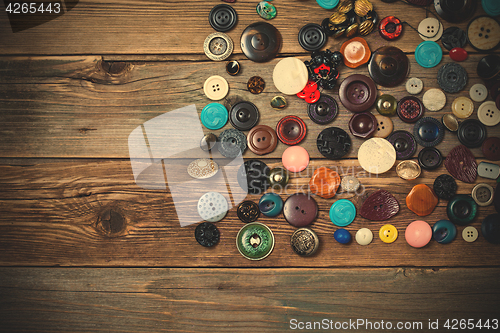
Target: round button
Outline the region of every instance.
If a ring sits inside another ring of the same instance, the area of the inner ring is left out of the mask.
[[[415,50],[415,59],[419,65],[425,68],[431,68],[437,66],[441,62],[442,56],[442,50],[438,43],[428,40],[419,44]]]
[[[419,23],[418,29],[419,36],[425,41],[429,40],[430,41],[436,41],[440,39],[443,33],[443,27],[441,23],[435,18],[426,18]]]
[[[379,113],[384,116],[392,116],[396,114],[397,104],[397,103],[396,99],[392,96],[387,94],[382,94],[384,95],[379,96],[376,101],[376,108]]]
[[[471,243],[469,242],[474,242],[478,237],[478,233],[477,229],[471,226],[469,226],[465,228],[464,229],[462,232],[462,236],[465,241]]]
[[[482,145],[482,151],[484,155],[485,158],[491,161],[496,161],[500,160],[500,138],[496,137],[490,137],[485,140]]]
[[[204,51],[208,58],[215,61],[221,61],[226,59],[230,56],[232,52],[234,47],[232,39],[227,35],[223,33],[212,33],[205,39],[204,44]]]
[[[247,139],[248,148],[254,153],[258,155],[263,155],[272,152],[276,148],[278,140],[276,133],[272,128],[266,125],[260,125],[252,128],[248,134]]]
[[[223,77],[215,75],[210,77],[205,81],[203,89],[205,94],[209,99],[214,100],[220,100],[224,98],[227,94],[229,90],[229,86],[227,82]]]
[[[230,5],[224,4],[220,4],[213,7],[209,14],[209,22],[213,29],[217,31],[224,32],[228,31],[236,25],[237,21],[237,14],[235,10]]]
[[[241,36],[241,48],[246,57],[255,62],[265,62],[275,58],[281,48],[282,40],[281,34],[279,32],[274,26],[266,22],[255,22],[257,23],[250,24],[243,32]]]
[[[424,107],[421,101],[416,97],[412,96],[408,96],[403,98],[398,102],[397,107],[397,113],[400,119],[404,122],[408,123],[412,123],[418,121],[422,116],[424,112]]]
[[[358,153],[358,160],[362,168],[367,171],[374,174],[380,174],[389,171],[396,161],[396,151],[391,143],[385,139],[379,138],[371,138],[363,143],[360,147]]]
[[[234,60],[230,61],[229,60],[226,64],[226,71],[229,75],[233,76],[238,75],[241,69],[241,66],[238,61]]]
[[[374,52],[368,65],[369,73],[374,82],[385,87],[393,87],[399,85],[405,80],[407,75],[409,72],[409,63],[408,58],[404,52],[397,47],[389,46],[385,46],[378,49]]]
[[[260,215],[260,210],[258,206],[255,202],[249,200],[243,202],[238,205],[237,210],[237,215],[240,220],[245,223],[255,222],[258,218]]]
[[[442,164],[443,158],[443,157],[440,151],[434,147],[426,147],[419,152],[418,159],[419,165],[426,170],[433,170],[437,168]]]
[[[355,74],[345,78],[339,88],[339,97],[342,104],[351,112],[358,113],[365,111],[372,106],[377,98],[377,89],[374,82],[366,76],[359,74]]]
[[[356,233],[355,237],[356,241],[359,245],[364,245],[362,246],[368,245],[372,242],[373,238],[373,234],[370,229],[366,228],[360,228]]]
[[[466,225],[472,222],[476,216],[478,211],[478,207],[475,201],[468,195],[460,194],[455,196],[448,202],[447,209],[447,214],[449,219],[454,223],[460,225]]]
[[[443,140],[444,136],[444,127],[441,122],[434,118],[430,117],[424,117],[417,122],[414,127],[413,133],[416,140],[419,144],[425,147],[433,147],[439,144]]]
[[[489,92],[490,96],[493,100],[496,100],[497,97],[500,93],[500,82],[495,82],[497,83],[493,83],[489,88]]]
[[[486,16],[480,16],[473,19],[469,24],[467,28],[467,36],[470,44],[475,50],[480,51],[490,51],[496,48],[500,43],[500,25],[497,20],[492,17]]]
[[[200,141],[200,148],[204,151],[211,151],[211,149],[215,146],[218,141],[217,137],[213,133],[209,133],[205,135],[204,135],[202,139]]]
[[[279,140],[284,143],[288,145],[294,145],[299,143],[305,138],[307,130],[304,121],[300,117],[289,115],[282,118],[277,124],[276,130]]]
[[[379,33],[381,37],[389,41],[393,40],[397,38],[401,35],[402,31],[402,24],[400,20],[394,16],[388,16],[381,20],[379,26]]]
[[[340,184],[340,177],[337,172],[330,169],[326,167],[321,167],[316,169],[309,182],[309,188],[310,192],[319,196],[323,198],[330,198],[334,197]]]
[[[280,167],[275,167],[277,168],[274,168],[270,171],[269,180],[271,187],[274,189],[282,191],[284,190],[289,181],[289,176],[288,172],[284,169]]]
[[[392,146],[394,147],[396,154],[397,159],[402,160],[411,158],[415,153],[417,148],[417,144],[415,139],[412,134],[406,131],[400,130],[393,132],[387,139]]]
[[[440,110],[443,109],[446,103],[446,96],[442,90],[433,88],[426,91],[423,96],[422,99],[423,104],[427,110],[432,111],[430,112],[435,112]]]
[[[236,238],[236,245],[238,250],[243,257],[250,260],[261,260],[267,257],[273,250],[275,242],[274,235],[270,228],[263,224],[258,222],[253,222],[245,225],[239,231]]]
[[[406,83],[406,89],[408,93],[415,95],[420,93],[423,89],[423,82],[419,78],[413,77],[409,79],[408,79]]]
[[[484,183],[480,183],[475,186],[472,191],[472,197],[474,200],[478,205],[478,206],[485,207],[490,205],[493,203],[494,189],[489,185]]]
[[[415,5],[420,6],[428,6],[434,0],[407,0],[407,2],[408,2]]]
[[[473,102],[469,98],[462,96],[460,96],[455,99],[452,104],[451,108],[454,115],[459,118],[463,119],[467,118],[471,116],[474,110],[474,106]]]
[[[465,145],[460,145],[453,148],[449,153],[444,163],[446,168],[450,174],[457,179],[467,183],[474,183],[477,176],[477,169],[478,165],[473,154]]]
[[[439,69],[437,77],[439,86],[447,93],[457,93],[462,90],[466,86],[468,78],[467,72],[462,66],[454,62],[445,64]]]
[[[198,202],[197,206],[198,212],[201,218],[206,221],[211,222],[216,222],[222,220],[225,216],[228,210],[228,205],[227,201],[221,193],[215,192],[208,192],[201,197]]]
[[[492,16],[496,16],[500,15],[500,3],[494,0],[482,0],[482,6],[484,10],[488,15]]]
[[[440,0],[434,2],[435,9],[439,16],[445,20],[449,22],[455,23],[464,21],[468,18],[475,12],[476,8],[476,1],[472,0],[462,0],[458,1],[454,0]]]
[[[263,18],[267,20],[273,19],[277,15],[277,11],[274,5],[271,3],[267,1],[262,1],[257,4],[256,10],[259,15]]]
[[[496,54],[489,54],[480,59],[477,66],[477,73],[479,77],[485,80],[489,80],[489,79],[493,78],[500,73],[500,56]]]
[[[322,125],[328,124],[334,120],[338,113],[338,105],[334,98],[328,95],[322,94],[316,103],[308,104],[308,115],[311,120],[316,123]]]
[[[271,101],[271,106],[275,109],[283,109],[288,105],[286,99],[282,96],[275,96]]]
[[[293,57],[289,57],[280,60],[276,65],[273,71],[273,80],[274,84],[278,90],[284,94],[289,95],[294,95],[300,92],[306,85],[308,81],[308,72],[307,68],[303,62],[297,58]]]
[[[459,123],[455,116],[451,114],[446,114],[442,116],[441,122],[446,129],[452,132],[457,132],[458,130]]]
[[[229,119],[232,125],[237,129],[243,131],[248,130],[254,127],[258,123],[260,116],[259,110],[257,108],[253,103],[244,101],[234,104],[230,111]]]
[[[239,186],[243,189],[250,194],[260,194],[266,191],[269,186],[269,177],[270,171],[267,165],[263,162],[259,160],[247,160],[240,167],[238,171],[237,178]]]
[[[359,189],[360,185],[361,185],[359,181],[356,177],[352,176],[346,176],[342,178],[341,183],[341,187],[343,191],[350,192],[350,193],[355,192]]]
[[[220,237],[220,233],[217,227],[213,224],[209,222],[203,222],[196,227],[195,232],[195,238],[199,244],[205,247],[212,247],[218,243]]]
[[[343,56],[344,61],[344,65],[350,68],[356,68],[368,62],[371,55],[371,51],[367,43],[363,38],[359,37],[355,37],[343,43],[341,47],[340,51]]]
[[[342,199],[335,202],[331,207],[329,213],[330,220],[337,226],[343,227],[348,225],[352,223],[355,218],[356,214],[356,209],[353,203],[346,199]]]
[[[327,158],[332,160],[339,159],[346,155],[350,151],[351,147],[351,140],[348,134],[343,129],[336,127],[331,127],[325,129],[321,131],[317,138],[317,147],[320,153]]]
[[[337,229],[334,233],[334,238],[338,243],[342,244],[346,244],[350,242],[352,237],[351,236],[349,232],[345,229],[341,228],[342,229]]]
[[[265,82],[261,77],[257,76],[254,76],[250,78],[247,83],[247,89],[253,94],[258,94],[262,93],[265,87]]]
[[[202,158],[194,161],[189,164],[187,170],[188,174],[192,177],[196,179],[206,179],[211,177],[217,174],[219,168],[217,164],[213,160],[209,159]]]
[[[500,214],[491,214],[484,219],[482,223],[481,230],[483,235],[487,241],[493,244],[500,244]]]
[[[379,231],[379,236],[381,240],[385,243],[393,243],[398,237],[398,232],[396,228],[392,225],[391,224],[387,224],[383,226],[382,226]]]
[[[298,146],[290,146],[283,152],[282,159],[283,166],[290,172],[300,172],[304,170],[308,166],[309,162],[309,155],[306,149],[302,147]]]
[[[200,117],[203,125],[207,128],[212,130],[216,130],[221,128],[227,123],[228,117],[228,112],[225,106],[219,103],[210,103],[203,108]]]
[[[411,160],[406,160],[399,163],[396,168],[396,172],[399,177],[405,180],[413,180],[419,177],[421,173],[421,168],[418,163],[415,162]]]
[[[243,154],[247,147],[246,141],[246,136],[240,131],[236,129],[227,129],[222,132],[219,136],[219,140],[220,144],[218,145],[218,149],[221,154],[225,157],[230,158],[234,158],[241,154]]]
[[[351,118],[349,122],[349,128],[351,133],[356,137],[363,138],[367,138],[373,135],[374,132],[376,131],[377,121],[374,115],[369,112],[360,113],[354,114]]]
[[[336,7],[339,3],[339,0],[317,0],[315,1],[319,4],[318,5],[325,9],[332,9]]]
[[[447,50],[451,50],[454,48],[462,48],[466,46],[467,42],[467,36],[465,32],[461,29],[457,27],[450,27],[446,29],[445,29],[441,38],[441,41],[443,45]]]
[[[310,256],[314,254],[317,250],[319,246],[319,239],[317,235],[311,229],[307,228],[300,228],[293,233],[291,237],[291,246],[295,253],[302,256]]]
[[[316,217],[318,212],[318,207],[316,202],[312,196],[300,193],[291,195],[284,203],[283,212],[286,221],[290,224],[297,227],[303,227],[308,225],[312,223]]]
[[[477,114],[478,112],[478,118],[481,123],[487,126],[493,126],[497,125],[500,121],[500,111],[496,106],[494,102],[490,101],[485,101],[487,102],[482,103],[479,108]]]
[[[428,223],[423,221],[414,221],[408,225],[405,231],[405,238],[408,244],[413,247],[418,248],[423,247],[428,244],[432,237],[432,229]]]
[[[448,200],[455,196],[457,189],[457,185],[455,179],[451,176],[447,174],[442,174],[435,179],[433,186],[434,193],[441,199]]]
[[[259,201],[259,208],[262,213],[266,216],[270,217],[274,217],[281,213],[281,212],[283,208],[283,201],[279,195],[272,193],[267,193],[263,195]]]
[[[443,244],[447,244],[454,240],[456,236],[457,232],[455,225],[451,222],[447,220],[440,220],[434,224],[432,228],[433,234],[433,238],[439,243]]]
[[[469,148],[473,148],[480,147],[486,138],[487,134],[486,128],[482,123],[475,119],[468,119],[460,123],[457,135],[460,142],[464,145]]]
[[[385,138],[387,137],[392,133],[393,129],[393,124],[392,120],[388,117],[387,117],[380,115],[375,115],[377,122],[376,130],[373,135],[375,137]]]
[[[298,40],[301,47],[308,51],[315,51],[321,49],[325,44],[327,40],[327,36],[321,27],[317,24],[313,23],[309,23],[301,28],[298,34]]]

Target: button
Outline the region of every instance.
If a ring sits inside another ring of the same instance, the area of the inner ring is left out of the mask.
[[[241,36],[241,48],[246,57],[255,62],[265,62],[275,58],[281,48],[282,40],[281,34],[279,32],[274,26],[266,22],[255,22],[257,23],[250,24],[243,32]]]
[[[451,59],[457,62],[461,62],[465,61],[468,57],[468,54],[466,50],[462,48],[457,47],[450,50],[449,55]]]
[[[286,99],[282,96],[275,96],[271,101],[271,107],[273,107],[275,109],[283,109],[288,105]]]
[[[478,112],[478,118],[480,122],[487,126],[493,126],[497,125],[500,121],[500,111],[496,106],[494,102],[490,101],[485,101],[487,102],[482,103],[479,108],[477,114]]]
[[[477,66],[477,73],[480,78],[487,80],[493,78],[500,73],[500,56],[496,54],[489,54],[480,59]]]
[[[377,122],[376,130],[373,135],[375,137],[385,138],[391,134],[393,130],[393,124],[392,120],[388,117],[387,117],[380,115],[375,115]]]
[[[297,146],[288,147],[283,153],[282,158],[283,167],[291,172],[299,172],[304,170],[308,166],[309,162],[309,155],[307,151],[303,147]]]
[[[351,140],[348,134],[343,129],[336,127],[331,127],[325,129],[321,131],[317,138],[317,147],[320,153],[327,158],[332,160],[339,159],[346,155],[350,151],[351,147]]]
[[[459,118],[463,119],[467,118],[471,116],[474,110],[474,106],[473,102],[469,98],[462,96],[460,96],[455,99],[452,104],[451,108],[454,115]]]
[[[457,135],[460,142],[464,145],[469,148],[473,148],[480,147],[486,138],[487,134],[486,128],[482,123],[475,119],[468,119],[460,123]]]
[[[274,5],[271,3],[267,1],[262,1],[257,4],[256,10],[259,15],[263,18],[267,20],[273,19],[277,15],[277,11]]]
[[[467,147],[463,145],[459,145],[451,150],[446,159],[444,164],[446,168],[451,175],[457,179],[467,183],[474,183],[477,176],[477,163],[473,154]]]
[[[457,93],[463,89],[467,85],[468,76],[466,70],[460,65],[456,63],[447,63],[441,67],[438,71],[438,84],[445,92],[450,93]]]
[[[415,5],[422,6],[426,6],[430,4],[434,0],[407,0],[407,2],[408,2]]]
[[[201,218],[206,221],[211,222],[217,222],[221,220],[225,217],[228,210],[228,205],[227,201],[221,193],[215,192],[208,192],[201,197],[198,202],[197,207],[198,212]]]
[[[298,34],[298,41],[301,47],[307,51],[316,51],[322,48],[325,44],[327,40],[327,37],[325,33],[319,25],[314,23],[310,23],[303,26],[300,30]]]
[[[276,167],[276,168],[271,169],[270,173],[269,178],[270,185],[273,189],[283,191],[288,183],[289,181],[289,173],[284,169],[280,167]]]
[[[238,205],[237,210],[237,215],[240,220],[245,223],[255,222],[259,217],[260,215],[260,211],[259,206],[254,202],[249,200],[243,202]]]
[[[232,52],[234,47],[232,39],[227,35],[223,33],[212,33],[205,39],[204,44],[204,51],[208,58],[215,61],[221,61],[226,59],[230,56]]]
[[[263,195],[259,201],[259,208],[262,213],[263,214],[268,217],[274,217],[280,214],[283,208],[283,201],[279,195],[272,193],[267,193]]]
[[[203,89],[205,94],[209,99],[214,100],[220,100],[224,98],[227,94],[229,90],[229,86],[227,82],[223,77],[215,75],[210,77],[205,81]]]
[[[500,214],[491,214],[484,219],[482,223],[481,229],[483,237],[489,242],[493,244],[500,244]]]
[[[484,10],[488,15],[492,16],[496,16],[500,15],[500,4],[495,0],[482,0],[482,6]]]
[[[237,178],[239,186],[243,189],[250,194],[260,194],[266,191],[269,186],[269,177],[270,171],[267,165],[263,162],[259,160],[247,160],[240,167],[238,171]]]
[[[277,123],[276,132],[278,137],[280,141],[288,145],[294,145],[299,143],[305,138],[307,131],[306,126],[303,120],[299,117],[290,115],[284,117]]]
[[[393,40],[397,38],[401,35],[403,26],[400,20],[394,16],[388,16],[381,20],[379,26],[379,33],[381,37],[389,41]]]
[[[200,148],[204,151],[211,151],[211,150],[216,144],[218,140],[216,136],[212,133],[209,133],[205,135],[204,136],[200,141]]]
[[[491,137],[486,139],[483,143],[482,147],[482,151],[485,158],[491,161],[496,161],[500,160],[500,138],[496,137]]]
[[[302,193],[294,194],[287,198],[284,205],[283,212],[285,219],[288,223],[296,227],[303,227],[311,224],[316,217],[318,212],[318,207],[316,202],[313,197]]]
[[[263,155],[272,152],[277,147],[278,139],[276,133],[271,127],[264,125],[260,125],[252,128],[248,134],[247,139],[248,148],[254,153],[258,155]]]
[[[322,125],[328,124],[334,120],[338,113],[338,105],[334,98],[328,95],[322,94],[318,101],[314,103],[308,105],[308,115],[311,120],[316,123]]]
[[[467,42],[467,36],[465,32],[466,31],[464,31],[458,27],[450,27],[446,29],[445,29],[441,38],[441,41],[444,47],[448,50],[450,50],[457,47],[462,48],[466,46]]]
[[[443,161],[443,157],[440,151],[434,147],[426,147],[419,152],[418,159],[419,165],[426,170],[433,170],[439,167]]]
[[[362,168],[367,171],[374,174],[381,174],[390,170],[396,161],[396,151],[390,142],[381,138],[371,138],[363,143],[360,147],[358,153],[358,160]]]
[[[329,211],[329,216],[332,223],[336,225],[342,227],[346,226],[352,223],[356,216],[356,209],[353,203],[346,199],[341,199],[333,203]]]
[[[247,147],[246,141],[246,136],[240,131],[236,129],[227,129],[222,132],[219,136],[219,141],[220,143],[218,147],[219,152],[225,157],[230,158],[234,158],[241,154],[243,154]]]
[[[500,166],[495,164],[485,162],[481,162],[478,166],[478,175],[481,177],[490,179],[495,180],[500,176]]]
[[[412,96],[408,96],[403,98],[398,102],[397,109],[397,113],[400,119],[404,122],[408,123],[412,123],[418,121],[422,116],[424,112],[424,107],[421,101],[416,97]]]
[[[395,150],[397,159],[403,160],[404,159],[408,159],[412,157],[416,151],[417,147],[416,141],[412,134],[406,131],[400,130],[393,132],[387,139],[393,146]]]
[[[478,206],[485,207],[491,205],[493,201],[494,190],[490,185],[483,183],[479,183],[481,184],[478,184],[473,188],[471,196],[478,205]]]
[[[238,75],[241,69],[241,66],[238,61],[234,60],[230,61],[229,60],[226,64],[226,71],[229,75],[233,76]]]
[[[432,112],[435,112],[440,110],[443,109],[446,103],[446,96],[442,90],[433,88],[428,90],[424,93],[424,94],[422,98],[423,105],[424,105],[426,109]]]
[[[418,94],[422,91],[423,87],[423,82],[419,78],[413,77],[412,76],[406,83],[406,89],[408,93],[413,94],[413,95]]]
[[[298,98],[304,99],[311,93],[319,89],[317,83],[311,80],[308,80],[305,86],[300,92],[296,94]]]
[[[369,73],[374,82],[385,87],[393,87],[402,83],[406,78],[409,72],[409,60],[405,53],[397,47],[389,46],[385,46],[379,48],[374,52],[368,65]]]
[[[377,121],[374,115],[369,112],[365,112],[361,113],[357,113],[352,116],[349,122],[349,128],[351,133],[356,137],[362,138],[366,138],[371,137],[377,128]]]
[[[421,173],[421,168],[419,164],[411,160],[407,160],[400,162],[396,168],[396,172],[399,177],[405,180],[413,180],[419,177]]]
[[[300,228],[293,233],[291,237],[291,246],[294,252],[302,256],[310,256],[314,254],[317,250],[319,246],[319,239],[315,232],[308,228]]]
[[[447,209],[447,214],[449,219],[454,223],[460,225],[466,225],[472,222],[476,215],[478,211],[478,207],[474,200],[468,195],[460,194],[455,196],[448,202]]]
[[[433,147],[439,144],[443,140],[444,136],[444,127],[441,122],[434,118],[430,117],[421,118],[415,125],[413,132],[416,141],[421,145],[425,147]]]
[[[451,222],[447,220],[440,220],[434,224],[432,228],[433,234],[433,238],[439,243],[443,244],[447,244],[454,240],[456,236],[457,232],[455,225]]]
[[[469,226],[465,228],[464,229],[462,232],[462,236],[465,241],[471,243],[469,242],[474,242],[478,237],[478,233],[477,229],[471,226]]]
[[[344,65],[350,68],[356,68],[368,62],[371,56],[371,51],[365,39],[361,37],[355,37],[343,43],[341,47],[340,52],[343,56],[344,61]]]
[[[314,52],[310,60],[303,61],[308,70],[309,74],[309,79],[314,82],[322,88],[330,90],[334,88],[340,75],[337,69],[343,62],[343,55],[338,51],[331,52],[328,48],[327,50]]]
[[[306,85],[308,81],[308,72],[307,68],[303,62],[297,58],[293,57],[287,57],[289,58],[284,58],[277,63],[273,71],[273,80],[274,84],[278,90],[284,94],[289,95],[294,95],[300,92]]]
[[[312,193],[317,195],[323,198],[332,198],[336,193],[340,184],[340,177],[337,172],[325,167],[320,167],[314,171],[314,173],[309,182],[309,189]]]
[[[414,186],[406,198],[406,202],[408,209],[409,209],[419,216],[427,216],[433,212],[438,203],[438,198],[428,186],[424,184],[419,184]]]
[[[361,216],[367,219],[374,221],[380,221],[387,220],[398,213],[400,208],[398,202],[394,196],[387,191],[383,190],[378,190],[370,195],[363,203],[361,207],[359,212]]]
[[[270,228],[263,224],[258,222],[253,222],[245,225],[238,232],[236,239],[237,248],[241,255],[247,259],[252,260],[261,260],[269,256],[273,249],[275,242],[274,235]]]
[[[440,39],[443,33],[443,27],[441,23],[435,18],[426,18],[419,23],[418,29],[419,36],[425,41],[427,40],[432,41],[436,41]]]
[[[205,179],[209,178],[213,176],[218,172],[219,168],[217,164],[213,160],[209,159],[201,158],[203,159],[198,159],[192,162],[188,166],[187,171],[190,176],[196,179]]]
[[[339,3],[339,0],[317,0],[315,1],[319,4],[318,5],[325,9],[332,9],[336,7]]]
[[[360,185],[360,183],[358,179],[356,177],[352,176],[344,176],[341,181],[341,188],[343,191],[350,192],[350,193],[355,192],[359,189]]]
[[[258,123],[260,116],[259,110],[257,108],[254,104],[250,102],[243,101],[235,104],[230,110],[229,119],[233,127],[237,129],[242,131],[249,130],[255,126]]]
[[[447,174],[442,174],[435,179],[433,186],[434,192],[440,199],[449,200],[455,196],[457,190],[457,186],[456,182],[453,177]]]
[[[370,229],[366,228],[360,228],[356,233],[355,238],[357,243],[364,246],[368,245],[372,242],[373,238],[373,234]]]
[[[380,96],[379,96],[376,101],[376,108],[378,112],[382,115],[387,116],[392,116],[396,114],[397,105],[397,101],[396,100],[392,95],[384,94]]]
[[[446,114],[442,117],[441,121],[445,128],[450,131],[453,132],[457,132],[458,130],[459,123],[457,119],[451,114]]]
[[[200,117],[203,125],[207,128],[212,130],[216,130],[221,128],[227,123],[228,117],[228,112],[225,106],[219,103],[210,103],[203,108]]]
[[[350,234],[346,229],[340,228],[341,229],[337,229],[334,233],[334,238],[338,243],[342,244],[346,244],[350,242],[352,238]]]
[[[392,225],[391,224],[387,224],[383,226],[382,226],[379,231],[379,236],[381,240],[385,243],[392,243],[396,240],[398,236],[398,232],[396,228]]]
[[[209,222],[203,222],[196,227],[195,232],[195,238],[199,244],[205,247],[211,247],[215,245],[219,242],[220,233],[217,227],[213,224]]]
[[[230,5],[224,4],[220,4],[213,7],[209,14],[209,22],[213,29],[217,31],[224,32],[228,31],[233,28],[236,24],[238,19],[236,11]]]
[[[418,45],[415,51],[415,59],[419,65],[425,68],[431,68],[437,66],[441,62],[442,56],[442,50],[440,46],[435,41],[426,40]]]
[[[480,51],[490,51],[494,49],[499,45],[500,41],[500,24],[494,18],[487,16],[480,16],[473,19],[469,24],[467,28],[467,34],[469,43],[475,50]]]
[[[365,111],[372,106],[377,98],[377,89],[374,82],[366,76],[359,74],[353,74],[346,78],[341,84],[339,88],[339,98],[343,105],[351,112],[358,113]]]
[[[476,8],[476,1],[472,0],[462,0],[458,2],[454,0],[440,0],[434,2],[434,6],[436,11],[440,17],[449,22],[455,23],[462,22],[466,20],[475,12]]]
[[[427,222],[421,221],[414,221],[408,225],[405,231],[405,239],[409,245],[415,248],[421,248],[428,244],[432,237],[433,232],[430,226]]]
[[[247,89],[253,94],[259,94],[264,91],[265,86],[265,82],[261,77],[257,76],[254,76],[250,78],[247,83]]]

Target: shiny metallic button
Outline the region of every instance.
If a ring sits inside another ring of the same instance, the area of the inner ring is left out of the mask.
[[[240,220],[245,223],[254,222],[258,219],[260,215],[260,211],[259,206],[254,202],[249,200],[243,202],[238,205],[237,210],[237,215]]]
[[[224,98],[227,94],[229,90],[229,86],[227,82],[223,77],[215,75],[210,77],[205,81],[203,89],[205,94],[209,99],[214,100],[220,100]]]
[[[209,178],[213,176],[217,173],[219,168],[217,163],[210,159],[202,158],[203,159],[198,159],[192,162],[188,166],[187,171],[190,176],[196,179],[205,179]]]
[[[274,247],[275,242],[274,235],[270,228],[263,224],[258,222],[253,222],[245,225],[239,231],[236,238],[236,246],[241,255],[247,259],[252,260],[261,260],[270,255]]]
[[[484,183],[480,183],[475,186],[472,191],[471,195],[474,200],[479,206],[483,207],[491,205],[493,201],[494,189],[489,185]]]
[[[450,131],[453,132],[457,132],[458,130],[459,123],[455,116],[451,114],[446,114],[442,117],[441,121],[445,128]]]
[[[278,30],[272,25],[266,22],[255,22],[257,23],[250,24],[243,32],[241,36],[241,48],[246,57],[255,62],[266,62],[276,57],[282,45],[282,37]]]
[[[477,114],[478,114],[478,118],[481,122],[482,123],[487,126],[494,126],[500,123],[500,110],[496,107],[495,102],[491,101],[487,101],[483,103],[482,103],[479,108]]]
[[[276,65],[273,71],[273,81],[276,88],[282,93],[288,95],[294,95],[300,92],[306,85],[308,81],[308,71],[303,61],[294,57],[288,57],[280,60]]]
[[[392,144],[385,139],[379,138],[371,138],[363,143],[358,150],[358,160],[362,168],[367,171],[374,174],[380,174],[389,171],[393,166],[396,160],[396,151]]]
[[[266,216],[270,217],[274,217],[280,214],[283,208],[283,201],[279,195],[272,193],[267,193],[263,195],[259,201],[259,208],[262,213]]]
[[[270,170],[269,180],[270,186],[274,189],[283,191],[288,183],[289,181],[289,174],[285,169],[280,167],[277,167]]]
[[[462,97],[457,97],[453,102],[451,108],[454,115],[458,118],[464,119],[467,118],[471,116],[474,110],[474,105],[471,99],[467,98],[468,97],[460,96]]]
[[[372,242],[373,238],[373,234],[371,230],[367,228],[361,228],[356,232],[355,239],[358,244],[363,246],[368,245]]]
[[[200,141],[200,148],[204,151],[211,151],[211,150],[216,144],[218,140],[216,135],[212,133],[207,133],[209,134],[204,135],[202,139]]]
[[[270,105],[275,109],[279,110],[280,109],[285,109],[288,104],[286,100],[283,96],[275,96],[271,101]]]
[[[223,219],[228,211],[228,205],[227,201],[223,195],[217,192],[208,192],[201,197],[198,202],[197,207],[198,212],[201,218],[206,221],[211,222],[217,222]]]
[[[492,17],[486,16],[480,16],[473,19],[469,24],[467,28],[467,34],[469,43],[472,47],[478,51],[490,51],[496,48],[500,43],[500,26],[499,22]]]
[[[227,35],[221,32],[216,32],[218,33],[213,33],[208,36],[207,37],[204,42],[204,51],[207,57],[212,60],[217,61],[221,61],[226,59],[230,56],[232,52],[234,47],[232,39]]]
[[[312,223],[316,217],[318,212],[318,207],[316,202],[312,196],[300,193],[292,195],[286,199],[283,210],[283,214],[287,222],[292,225],[298,227],[303,227],[308,225]]]
[[[422,91],[423,87],[423,82],[419,78],[413,77],[409,79],[408,79],[406,83],[406,88],[407,92],[414,95],[418,94]]]
[[[433,234],[432,229],[428,223],[424,221],[414,221],[408,225],[405,231],[405,238],[408,244],[413,247],[418,248],[423,247],[428,244],[431,239]]]
[[[447,244],[454,240],[456,236],[457,232],[456,226],[451,222],[447,220],[440,220],[434,224],[432,228],[433,232],[433,238],[439,243],[443,244]]]
[[[422,97],[422,101],[426,109],[432,112],[435,112],[440,110],[443,109],[446,104],[446,96],[442,90],[433,88],[426,91]]]
[[[428,40],[432,41],[436,41],[440,39],[443,33],[443,27],[441,23],[435,18],[430,17],[423,20],[419,23],[418,30],[419,35],[424,41]]]
[[[302,256],[310,256],[314,254],[317,250],[319,246],[319,239],[315,232],[308,228],[300,228],[293,233],[291,237],[291,246],[295,253]]]
[[[401,162],[400,162],[396,168],[396,172],[399,177],[406,180],[413,180],[419,177],[421,173],[421,168],[419,164],[414,161],[410,160],[406,160]]]
[[[481,177],[490,179],[495,180],[500,176],[500,166],[496,164],[485,162],[480,162],[478,166],[478,175]]]
[[[471,243],[469,242],[474,242],[478,237],[478,233],[477,229],[471,226],[469,226],[465,228],[464,229],[462,232],[462,236],[465,241]]]
[[[379,115],[375,115],[376,121],[377,119],[377,124],[376,129],[373,135],[375,137],[385,138],[389,136],[392,133],[393,129],[393,123],[391,119],[382,115],[378,114]]]
[[[226,71],[229,75],[233,76],[238,75],[241,69],[241,66],[238,61],[234,60],[230,61],[229,60],[226,64]]]
[[[397,101],[392,95],[384,94],[380,96],[379,96],[376,101],[376,108],[379,113],[384,116],[394,116],[396,113],[397,105]]]
[[[330,220],[337,226],[343,227],[348,225],[352,223],[356,216],[356,209],[353,203],[346,199],[341,199],[332,204],[329,213]]]
[[[392,225],[390,224],[385,224],[387,225],[382,226],[379,231],[379,238],[385,243],[393,243],[398,237],[398,232],[396,228]]]

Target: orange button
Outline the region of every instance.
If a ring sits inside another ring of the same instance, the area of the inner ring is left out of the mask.
[[[326,198],[331,198],[335,195],[338,188],[340,184],[340,177],[337,172],[325,167],[321,167],[316,170],[310,180],[309,185],[310,191],[315,194],[321,197]]]
[[[406,198],[406,203],[408,208],[416,214],[420,216],[425,216],[431,214],[434,209],[438,203],[438,199],[431,189],[427,185],[423,184],[419,184],[414,186]]]
[[[368,62],[371,56],[371,52],[367,43],[363,38],[359,37],[355,37],[343,43],[340,50],[344,58],[344,64],[348,67],[352,68],[356,68]]]

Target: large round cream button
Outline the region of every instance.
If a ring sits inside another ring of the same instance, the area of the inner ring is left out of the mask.
[[[423,96],[422,101],[427,110],[434,112],[443,109],[446,103],[446,96],[442,90],[433,88],[425,92]]]
[[[423,40],[427,40],[436,41],[440,39],[443,33],[443,27],[441,23],[435,18],[427,18],[423,20],[419,23],[418,30],[420,36]]]
[[[209,99],[214,100],[221,100],[228,94],[229,88],[227,81],[223,77],[215,75],[210,77],[205,81],[203,89],[205,94]]]
[[[277,63],[274,69],[273,74],[273,80],[274,84],[278,90],[284,94],[290,95],[294,95],[300,92],[306,86],[308,79],[308,72],[307,68],[303,62],[297,58],[293,57],[289,57],[281,60]]]
[[[500,121],[500,112],[498,108],[496,106],[495,102],[491,101],[487,101],[483,103],[482,103],[479,108],[477,114],[478,112],[478,118],[481,122],[482,123],[487,126],[493,126],[497,125]]]
[[[471,226],[469,226],[463,229],[462,235],[463,239],[467,242],[474,242],[478,237],[478,233],[477,229]]]
[[[482,102],[486,99],[488,95],[488,91],[486,87],[482,84],[478,83],[479,84],[474,84],[471,88],[469,92],[471,99],[476,102]]]
[[[362,228],[357,231],[355,236],[356,242],[360,245],[367,245],[371,243],[373,239],[373,234],[371,230],[367,228]]]
[[[453,102],[451,108],[454,115],[458,118],[464,119],[470,117],[472,114],[474,109],[474,105],[471,99],[467,98],[468,97],[460,96],[462,97],[457,97]]]
[[[363,143],[360,147],[358,153],[358,160],[362,168],[367,171],[374,174],[380,174],[389,171],[393,166],[396,160],[396,151],[393,145],[388,140],[381,138],[371,138]]]

